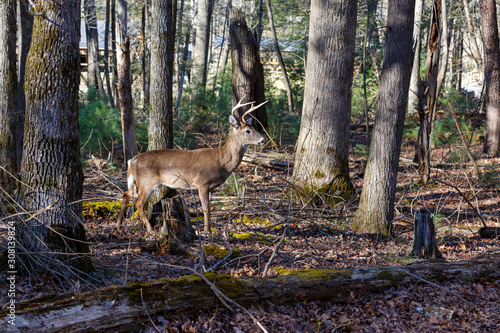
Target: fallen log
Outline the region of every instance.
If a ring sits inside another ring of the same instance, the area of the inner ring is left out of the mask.
[[[148,313],[152,318],[177,314],[183,316],[213,309],[222,305],[209,286],[196,276],[188,276],[175,279],[162,279],[147,283],[136,283],[126,286],[113,286],[76,295],[49,296],[18,303],[15,312],[15,326],[8,324],[3,326],[3,332],[59,332],[82,331],[88,332],[117,331],[137,331],[143,327],[141,322],[148,322]],[[274,304],[284,304],[302,301],[321,301],[344,302],[354,295],[384,290],[389,287],[418,282],[423,279],[431,281],[454,280],[474,281],[480,279],[487,279],[491,280],[500,278],[500,255],[494,254],[487,258],[458,262],[446,262],[440,261],[422,262],[404,266],[383,266],[338,270],[314,270],[292,271],[267,279],[247,277],[238,278],[210,273],[204,275],[211,281],[226,295],[242,305],[270,302]],[[0,313],[0,320],[6,324],[9,319],[9,313],[7,309]]]
[[[500,228],[498,227],[483,227],[479,230],[479,234],[481,238],[492,239],[496,238],[500,236]]]

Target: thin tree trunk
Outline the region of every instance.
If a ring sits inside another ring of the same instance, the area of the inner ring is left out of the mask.
[[[484,45],[485,55],[484,77],[486,110],[486,140],[484,144],[484,152],[493,156],[500,156],[500,52],[497,17],[496,4],[495,0],[480,0],[481,21]]]
[[[225,67],[227,63],[227,59],[229,51],[229,41],[228,43],[229,35],[229,9],[232,7],[231,0],[229,0],[226,6],[226,10],[224,24],[223,29],[221,46],[221,50],[218,57],[216,71],[213,84],[213,90],[216,90],[218,82],[217,83],[219,75],[224,75]]]
[[[98,92],[100,96],[104,96],[104,90],[102,86],[102,82],[99,80],[100,76],[99,62],[98,51],[99,53],[98,37],[97,20],[95,4],[95,0],[84,0],[84,4],[87,35],[87,67],[88,83],[90,95],[89,96],[91,100],[95,98],[92,95]]]
[[[286,69],[281,53],[278,43],[273,17],[271,4],[270,0],[266,0],[266,4],[268,12],[269,22],[272,35],[275,52],[283,75],[283,78],[287,92],[289,112],[294,112],[294,108],[293,97],[291,88]]]
[[[109,72],[109,65],[110,59],[109,52],[110,18],[110,0],[106,0],[106,5],[105,3],[106,9],[105,27],[104,46],[104,73],[106,84],[108,99],[109,108],[113,109],[115,108]]]
[[[265,101],[264,82],[263,69],[260,58],[258,46],[254,36],[248,27],[242,12],[237,9],[230,9],[230,39],[232,54],[232,70],[233,72],[232,103],[234,107],[242,98],[242,103],[253,102],[257,105]],[[255,128],[262,131],[268,128],[267,114],[265,105],[250,113],[256,119]],[[239,117],[252,106],[248,105],[238,109]]]
[[[399,160],[407,102],[412,62],[412,41],[413,33],[415,0],[389,0],[386,40],[384,50],[384,57],[379,90],[375,123],[364,179],[363,189],[360,200],[359,207],[356,212],[353,228],[357,233],[379,233],[383,235],[390,235],[394,213],[394,204]]]
[[[141,48],[142,74],[143,78],[142,87],[142,102],[143,110],[149,109],[150,99],[150,59],[149,52],[147,44],[147,21],[149,17],[149,7],[145,4],[142,11],[141,30],[142,35]]]
[[[189,28],[186,34],[182,60],[180,63],[179,70],[179,78],[178,83],[176,103],[174,109],[174,117],[178,119],[178,110],[180,106],[183,90],[184,79],[186,71],[186,64],[188,60],[189,49],[190,37],[190,33]]]
[[[16,135],[17,121],[18,116],[17,107],[18,92],[16,66],[16,2],[12,0],[0,2],[0,108],[0,167],[0,187],[13,192],[16,185],[14,177],[17,173]]]
[[[132,84],[131,79],[130,44],[130,40],[127,34],[127,4],[126,0],[118,0],[117,13],[118,22],[117,27],[117,56],[118,78],[118,97],[121,115],[123,143],[124,161],[124,165],[130,159],[138,153],[135,130],[135,125],[133,104],[131,88]]]
[[[410,90],[408,100],[408,114],[414,114],[418,103],[418,84],[420,77],[420,68],[422,37],[422,31],[421,27],[422,23],[423,6],[424,0],[416,0],[415,7],[413,39],[415,47],[414,46],[413,60],[412,71],[410,81]]]
[[[111,59],[110,64],[111,62],[111,75],[112,73],[111,81],[111,85],[113,97],[113,102],[115,106],[118,106],[118,76],[117,67],[118,69],[117,62],[117,44],[116,42],[117,38],[116,23],[117,19],[116,12],[116,0],[111,0],[111,38],[112,44],[111,42],[112,48],[111,46],[112,52]]]
[[[41,272],[50,272],[58,278],[75,278],[82,272],[93,271],[93,265],[88,255],[89,249],[82,220],[82,197],[83,173],[80,155],[78,113],[78,95],[80,79],[80,58],[79,49],[81,1],[47,2],[43,0],[35,0],[36,7],[47,17],[37,16],[34,19],[32,45],[27,59],[25,84],[27,109],[25,131],[25,140],[22,163],[22,185],[20,190],[23,208],[37,217],[28,215],[24,221],[16,227],[18,238],[17,258],[20,271]]]
[[[478,71],[480,71],[482,67],[482,60],[481,53],[479,49],[474,31],[476,30],[472,21],[468,0],[463,0],[463,5],[467,26],[467,32],[469,36],[469,40],[472,48],[472,51],[473,57],[476,63]]]

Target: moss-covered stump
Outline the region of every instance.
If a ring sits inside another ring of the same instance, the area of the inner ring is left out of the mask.
[[[126,286],[113,286],[77,295],[72,294],[34,299],[16,304],[15,325],[4,325],[3,332],[58,332],[81,331],[89,332],[114,331],[137,331],[143,328],[141,322],[149,322],[148,313],[153,318],[160,315],[165,317],[178,312],[183,316],[223,306],[207,284],[198,276],[188,276],[176,279],[163,279],[147,283],[136,283]],[[452,280],[475,281],[479,279],[491,280],[500,278],[500,255],[496,254],[487,258],[458,262],[424,262],[403,266],[373,267],[339,270],[308,270],[296,271],[278,270],[283,274],[267,279],[248,277],[238,278],[210,273],[204,275],[211,281],[226,295],[242,305],[271,302],[275,304],[284,304],[302,301],[323,301],[344,302],[350,298],[352,294],[357,295],[381,290],[398,285],[419,282],[412,274],[427,280]],[[0,312],[0,321],[7,322],[9,309]]]

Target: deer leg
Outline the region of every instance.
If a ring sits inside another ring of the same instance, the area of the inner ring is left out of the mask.
[[[199,187],[199,194],[202,207],[204,213],[205,227],[205,233],[208,234],[210,233],[210,208],[209,195],[209,191],[208,187]]]
[[[131,198],[130,194],[129,196],[129,191],[127,191],[123,193],[123,194],[120,212],[119,213],[116,224],[117,227],[121,225],[122,224],[122,220],[125,212],[126,207]]]
[[[139,194],[139,197],[134,203],[136,207],[139,212],[141,219],[147,228],[148,231],[151,235],[153,232],[153,230],[151,225],[143,209],[145,200]]]

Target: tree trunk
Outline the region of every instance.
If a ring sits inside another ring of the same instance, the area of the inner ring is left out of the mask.
[[[160,316],[167,318],[181,314],[185,316],[199,314],[200,310],[212,310],[223,306],[208,285],[200,277],[191,276],[159,282],[137,283],[126,286],[111,286],[77,295],[71,294],[54,297],[50,296],[16,303],[16,326],[5,325],[4,332],[37,331],[63,332],[80,331],[92,332],[115,331],[135,331],[145,328],[143,323]],[[403,266],[384,266],[337,270],[303,270],[266,279],[249,277],[238,278],[206,272],[205,277],[223,293],[241,305],[245,306],[271,303],[277,305],[301,302],[324,301],[342,303],[349,301],[354,293],[356,295],[382,291],[402,285],[421,283],[420,279],[437,281],[465,280],[469,281],[480,280],[493,281],[500,278],[500,256],[494,255],[489,258],[457,262],[424,262]],[[7,320],[8,309],[0,312],[0,320]]]
[[[145,4],[142,9],[141,30],[142,39],[141,42],[141,51],[142,73],[143,78],[142,87],[142,100],[143,110],[148,110],[150,102],[150,61],[149,50],[147,44],[147,21],[149,17],[149,7]]]
[[[383,235],[390,235],[394,214],[394,203],[401,146],[412,65],[413,27],[415,0],[389,0],[386,40],[384,50],[384,59],[381,75],[376,117],[364,179],[364,183],[358,210],[356,211],[353,229],[360,233],[379,233]]]
[[[480,71],[482,67],[482,60],[481,53],[478,46],[476,36],[474,32],[477,30],[474,26],[471,16],[469,7],[468,0],[463,0],[463,7],[466,21],[467,25],[467,32],[469,36],[469,40],[472,48],[472,54],[477,66],[478,71]]]
[[[414,229],[413,246],[412,253],[416,256],[420,258],[431,259],[438,259],[442,257],[436,245],[436,239],[434,223],[433,218],[429,214],[424,212],[421,212],[416,214],[415,218]]]
[[[17,86],[16,59],[16,2],[12,0],[0,2],[0,167],[0,188],[8,189],[12,193],[16,186],[15,179],[11,176],[17,174],[16,133],[18,113],[17,110],[17,101],[18,97]]]
[[[430,179],[431,134],[437,108],[438,94],[440,89],[438,86],[440,46],[441,44],[440,36],[443,30],[440,26],[442,9],[440,0],[434,0],[428,39],[426,65],[426,75],[424,83],[425,87],[426,108],[418,109],[420,124],[416,147],[416,160],[419,166],[420,180],[421,184],[426,184]],[[443,21],[442,25],[443,27],[447,24]],[[442,67],[446,66],[443,62]]]
[[[32,213],[17,228],[18,252],[18,269],[32,272],[51,272],[60,278],[73,278],[82,272],[89,272],[93,269],[84,227],[82,223],[82,195],[83,173],[80,155],[78,113],[78,96],[80,77],[80,59],[79,48],[80,26],[80,1],[48,2],[41,0],[36,0],[36,6],[47,17],[35,16],[32,43],[26,65],[26,100],[27,106],[24,147],[22,165],[22,180],[21,193],[23,208]]]
[[[111,82],[111,86],[113,98],[113,102],[115,106],[119,106],[118,99],[118,91],[117,86],[118,88],[117,55],[117,32],[116,23],[117,19],[116,14],[116,0],[110,0],[111,2],[111,46],[112,52],[110,60],[111,66],[111,75],[112,73]]]
[[[191,82],[190,82],[193,88],[193,97],[197,106],[199,111],[206,108],[204,100],[206,84],[207,82],[208,60],[211,22],[212,18],[214,4],[214,0],[197,0],[196,3],[197,8],[193,24],[195,31],[195,39],[192,53]]]
[[[151,108],[149,113],[150,117],[148,132],[148,150],[169,149],[173,149],[173,70],[175,38],[175,26],[177,7],[177,1],[167,0],[152,0],[152,7],[151,48]]]
[[[423,4],[424,0],[416,0],[415,5],[414,25],[413,34],[413,38],[415,45],[413,56],[413,61],[408,100],[408,114],[414,114],[418,103],[418,83],[420,76],[421,44],[422,46],[422,32],[421,26],[422,24]]]
[[[486,114],[486,140],[484,144],[484,152],[493,156],[500,156],[500,51],[497,19],[496,2],[493,0],[480,0],[481,21],[485,58],[484,75]]]
[[[327,2],[312,0],[311,7],[306,76],[302,118],[296,152],[293,182],[299,190],[299,195],[307,201],[312,200],[318,202],[336,203],[351,196],[354,190],[349,175],[348,157],[349,151],[349,130],[351,114],[351,103],[354,62],[356,17],[357,1],[352,0],[341,2]]]
[[[126,0],[118,0],[117,13],[117,19],[118,23],[116,32],[117,36],[117,56],[118,78],[118,98],[121,115],[123,143],[124,161],[124,165],[130,159],[138,153],[135,130],[135,125],[133,104],[131,86],[132,86],[131,77],[130,46],[130,41],[127,32],[127,4]]]
[[[185,42],[184,46],[183,51],[182,61],[180,62],[179,71],[179,78],[177,90],[177,94],[176,103],[174,109],[174,117],[178,118],[178,109],[180,106],[183,90],[184,79],[186,71],[186,64],[188,60],[189,51],[190,35],[189,28],[187,34],[186,32]]]
[[[263,67],[260,59],[259,48],[254,36],[248,27],[242,12],[238,9],[230,9],[230,39],[232,59],[233,84],[232,91],[232,103],[234,107],[244,97],[242,103],[253,102],[257,105],[265,101],[265,93]],[[261,132],[268,128],[267,114],[265,105],[250,113],[256,120],[254,127]],[[249,109],[251,105],[239,108],[237,111],[240,116]]]
[[[110,0],[106,0],[105,19],[105,24],[104,47],[104,73],[105,79],[108,98],[108,102],[109,108],[114,109],[115,107],[113,96],[109,70],[110,56],[109,56],[110,22]]]
[[[26,62],[27,55],[30,48],[33,24],[33,16],[28,12],[24,3],[18,0],[18,35],[19,41],[18,64],[18,102],[17,107],[18,113],[17,117],[16,140],[17,169],[21,170],[21,164],[24,136],[24,125],[26,106],[24,86],[24,82]]]
[[[292,92],[285,65],[283,60],[279,46],[274,23],[271,4],[270,0],[266,0],[266,4],[268,11],[269,22],[272,35],[273,39],[273,43],[275,51],[283,76],[283,78],[287,92],[288,100],[289,112],[294,112],[294,106]]]
[[[100,73],[98,51],[99,53],[98,37],[97,20],[95,4],[95,0],[84,0],[84,4],[87,38],[87,69],[89,93],[89,100],[95,100],[95,94],[98,92],[100,96],[104,96],[104,90],[102,86],[102,83],[99,79]]]

